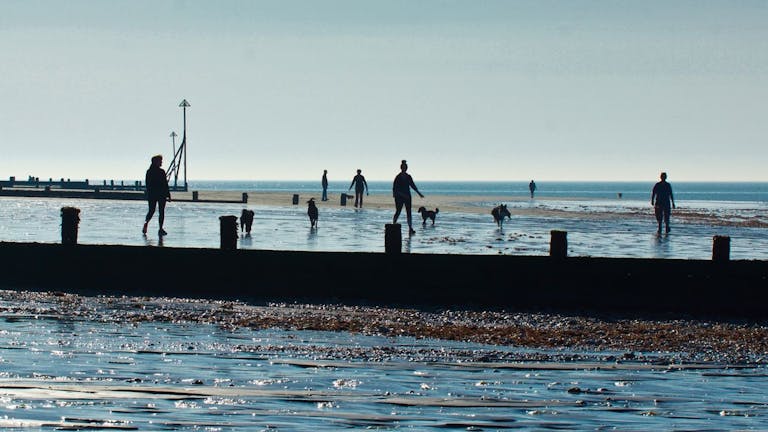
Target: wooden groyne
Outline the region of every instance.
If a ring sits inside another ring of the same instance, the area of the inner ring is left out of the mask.
[[[99,188],[95,188],[90,190],[80,189],[57,189],[45,188],[41,189],[35,188],[0,188],[0,196],[15,197],[38,198],[64,198],[87,199],[131,200],[146,200],[145,191],[115,190],[104,190]],[[222,203],[247,203],[248,199],[248,195],[243,192],[241,200],[209,199],[198,199],[198,191],[193,191],[190,198],[180,198],[176,194],[172,201],[179,202]]]
[[[768,261],[728,261],[527,256],[354,253],[176,248],[100,245],[70,245],[27,243],[0,243],[0,259],[3,263],[2,288],[11,289],[59,291],[95,295],[166,296],[217,299],[235,299],[255,303],[274,301],[401,305],[436,308],[546,309],[591,312],[626,312],[707,315],[762,319],[768,317]]]

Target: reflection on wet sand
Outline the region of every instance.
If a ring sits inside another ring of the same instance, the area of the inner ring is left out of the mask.
[[[757,323],[603,317],[494,311],[431,311],[331,305],[280,304],[257,306],[238,303],[164,298],[84,297],[63,294],[0,291],[0,364],[0,427],[55,429],[138,430],[263,429],[332,431],[341,428],[412,428],[421,430],[540,429],[584,430],[612,427],[637,430],[766,428],[768,400],[763,389],[768,326]]]

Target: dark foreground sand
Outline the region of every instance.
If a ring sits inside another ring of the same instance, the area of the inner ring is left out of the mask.
[[[583,360],[581,353],[613,351],[618,354],[599,354],[589,358],[604,361],[648,361],[673,363],[768,364],[768,322],[742,322],[659,317],[648,318],[607,316],[585,316],[545,313],[443,310],[433,311],[355,306],[292,304],[274,304],[258,306],[235,302],[143,297],[86,297],[68,294],[15,291],[0,291],[0,311],[3,315],[28,316],[108,322],[170,322],[212,324],[231,329],[235,328],[340,331],[391,337],[402,336],[472,342],[534,349],[520,354],[515,360]],[[562,349],[562,355],[553,355],[551,349]],[[548,353],[536,353],[537,348]],[[511,360],[507,357],[492,360]]]

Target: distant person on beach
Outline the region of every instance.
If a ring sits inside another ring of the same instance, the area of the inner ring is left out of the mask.
[[[534,197],[534,193],[536,189],[536,185],[534,181],[535,180],[531,180],[529,184],[530,196],[532,200]]]
[[[361,174],[361,170],[358,168],[357,173],[353,179],[349,189],[355,188],[355,201],[354,206],[362,208],[363,204],[363,192],[365,191],[366,194],[368,194],[368,186],[364,176]]]
[[[159,226],[158,234],[162,237],[168,233],[163,229],[165,207],[167,201],[171,201],[171,197],[167,180],[166,172],[161,167],[163,160],[161,155],[152,156],[150,168],[146,171],[145,181],[146,189],[146,196],[148,201],[149,209],[143,226],[142,233],[146,235],[148,224],[159,206],[158,218]]]
[[[412,227],[412,216],[411,209],[412,205],[410,189],[412,188],[422,199],[424,196],[417,188],[412,178],[407,172],[408,166],[406,160],[402,160],[400,167],[401,171],[395,178],[393,184],[393,195],[396,207],[396,211],[393,218],[393,224],[397,223],[398,218],[401,212],[403,206],[405,205],[407,221],[409,228],[409,236],[415,233]]]
[[[324,201],[328,201],[327,192],[328,185],[327,174],[327,170],[324,170],[322,177],[321,183],[322,185],[322,196],[321,200]]]
[[[657,233],[661,233],[663,221],[665,224],[665,232],[670,233],[670,219],[671,209],[675,209],[675,204],[671,186],[667,181],[666,183],[667,175],[665,171],[660,174],[660,181],[655,184],[652,191],[651,201],[651,205],[654,206],[655,214],[658,224],[658,228]]]

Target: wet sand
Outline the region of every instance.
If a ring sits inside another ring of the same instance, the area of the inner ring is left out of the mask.
[[[538,313],[510,311],[423,310],[398,308],[331,305],[285,304],[251,305],[239,302],[145,297],[88,297],[62,293],[0,291],[0,311],[4,315],[28,316],[124,323],[157,322],[212,324],[233,330],[237,328],[334,331],[390,337],[403,336],[470,342],[534,349],[517,354],[518,358],[479,358],[472,361],[568,361],[637,362],[648,361],[682,365],[686,363],[729,365],[768,364],[768,322],[746,322],[692,319],[677,317],[656,317]],[[552,354],[536,353],[536,349],[568,349],[563,358],[553,358]],[[593,355],[587,354],[608,351],[622,353],[615,355]],[[330,349],[323,354],[329,358],[337,357]],[[339,353],[338,357],[347,357],[350,353]],[[582,357],[573,352],[585,352]]]
[[[437,208],[444,212],[456,213],[489,214],[494,205],[507,204],[512,216],[537,217],[576,218],[595,220],[609,220],[624,217],[654,218],[653,208],[641,202],[609,199],[599,199],[570,197],[537,197],[533,200],[526,196],[492,195],[426,195],[423,199],[413,193],[413,211],[415,220],[422,220],[416,210],[422,206],[430,210]],[[758,216],[735,216],[731,214],[723,215],[715,211],[690,207],[683,202],[673,212],[673,217],[681,221],[719,226],[768,228],[768,220]],[[199,200],[239,201],[244,192],[248,194],[248,206],[292,206],[292,194],[285,192],[275,192],[211,190],[198,192]],[[380,210],[394,210],[393,198],[386,194],[373,194],[364,196],[364,208]],[[304,194],[299,196],[299,205],[304,207],[307,200],[314,198],[319,209],[340,207],[340,193],[329,193],[329,200],[324,202],[319,200],[320,194],[310,195]],[[192,200],[192,192],[174,192],[173,196],[181,200]],[[354,204],[354,197],[347,199],[346,206],[352,208]],[[595,203],[605,203],[605,206],[589,206]],[[623,207],[622,213],[617,213],[616,207]]]

